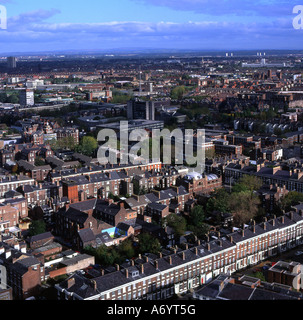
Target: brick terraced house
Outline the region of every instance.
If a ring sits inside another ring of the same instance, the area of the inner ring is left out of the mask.
[[[291,212],[256,225],[253,221],[242,229],[235,230],[227,236],[203,242],[199,241],[194,245],[172,251],[164,250],[158,255],[149,254],[146,258],[140,257],[136,260],[122,265],[113,272],[106,273],[102,276],[90,279],[78,274],[71,275],[68,279],[56,285],[59,299],[76,300],[136,300],[140,299],[155,300],[162,300],[170,297],[175,294],[184,293],[210,281],[221,273],[230,274],[247,267],[258,263],[267,258],[295,247],[303,243],[303,208],[301,204]]]

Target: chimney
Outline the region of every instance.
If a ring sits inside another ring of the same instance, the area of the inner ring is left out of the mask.
[[[68,289],[72,287],[75,283],[75,278],[70,278],[72,279],[68,279],[67,283],[67,287]]]
[[[170,255],[168,259],[169,259],[169,264],[172,265],[172,257]]]
[[[159,258],[162,258],[163,256],[162,252],[159,252]]]
[[[96,291],[97,289],[97,282],[94,280],[92,280],[94,290]]]
[[[135,265],[135,261],[133,260],[131,260],[131,265],[134,266]]]
[[[182,252],[182,260],[185,261],[185,252]]]
[[[101,269],[101,274],[103,277],[105,273],[104,269]]]
[[[263,225],[264,230],[266,230],[266,222],[264,222]]]
[[[155,262],[155,267],[158,271],[159,267],[159,264],[157,260]]]
[[[207,250],[210,251],[210,244],[208,242],[207,246]]]
[[[146,255],[145,258],[146,264],[149,260],[149,259]]]
[[[242,237],[246,236],[245,235],[245,230],[243,228],[242,230],[241,234],[242,232]]]
[[[116,270],[119,271],[120,271],[120,267],[117,263],[116,265]]]
[[[144,265],[142,263],[140,269],[141,267],[141,274],[144,274]]]
[[[284,224],[284,220],[285,222],[284,216],[282,216],[281,219],[282,224]]]
[[[253,228],[253,233],[257,232],[256,231],[256,227],[254,223]]]
[[[290,212],[290,219],[293,220],[293,212]]]
[[[197,243],[200,247],[201,244],[201,240],[198,240]]]
[[[128,269],[125,269],[125,272],[126,278],[129,278],[129,273]]]
[[[198,248],[196,246],[194,249],[195,255],[198,255]]]
[[[120,209],[124,209],[124,202],[120,202]]]

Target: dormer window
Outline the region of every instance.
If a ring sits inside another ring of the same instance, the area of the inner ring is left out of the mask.
[[[130,274],[132,274],[132,277],[136,277],[139,276],[139,271],[134,271]]]

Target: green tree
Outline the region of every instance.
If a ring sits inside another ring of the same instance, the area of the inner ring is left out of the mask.
[[[130,259],[134,257],[135,255],[135,250],[133,246],[132,241],[129,239],[128,239],[124,241],[119,245],[118,250],[119,254],[128,259]]]
[[[205,222],[205,215],[204,210],[202,206],[196,206],[191,211],[189,215],[188,228],[189,230],[193,231],[193,232],[196,236],[201,237],[207,233],[209,229],[208,225]]]
[[[151,253],[158,254],[159,251],[160,253],[161,247],[159,240],[156,238],[147,233],[142,233],[138,236],[139,244],[138,249],[139,253]]]
[[[282,210],[289,211],[291,210],[291,206],[293,206],[300,203],[301,202],[303,202],[303,193],[302,193],[295,191],[290,191],[288,194],[281,199],[281,203],[280,205]]]
[[[170,227],[174,229],[175,232],[178,237],[182,236],[185,232],[187,227],[187,223],[185,218],[176,214],[172,213],[164,219],[163,223]]]
[[[174,88],[173,88],[171,92],[171,97],[172,99],[176,99],[180,100],[182,99],[184,94],[186,93],[186,90],[185,86],[178,86]]]
[[[223,188],[215,191],[216,192],[212,194],[212,198],[208,200],[208,201],[206,205],[206,210],[207,214],[210,214],[216,211],[225,213],[230,211],[229,204],[228,206],[228,201],[230,196],[228,192],[224,189]]]
[[[29,229],[29,236],[33,236],[41,234],[46,232],[46,225],[44,221],[42,220],[36,220],[31,222]]]
[[[260,189],[262,185],[262,183],[261,179],[255,176],[244,175],[239,181],[239,182],[235,184],[236,185],[232,188],[232,192],[243,192],[248,191],[251,193]]]
[[[252,219],[253,219],[257,216],[261,202],[258,196],[253,194],[249,190],[244,192],[232,193],[228,201],[228,205],[232,214],[233,214],[234,224],[239,226],[244,223],[248,223]]]
[[[92,156],[98,147],[98,142],[96,138],[89,136],[84,136],[82,139],[78,149],[78,151],[88,156]]]

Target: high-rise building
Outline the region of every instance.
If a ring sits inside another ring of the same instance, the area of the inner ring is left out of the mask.
[[[7,57],[7,67],[10,68],[15,68],[17,67],[16,62],[16,57]]]
[[[154,120],[155,120],[155,106],[153,101],[144,101],[137,99],[133,99],[128,102],[127,107],[127,116],[129,120],[137,119]]]
[[[31,106],[35,104],[34,99],[34,91],[32,90],[27,89],[25,90],[20,91],[19,99],[20,101],[20,105],[23,106]]]

